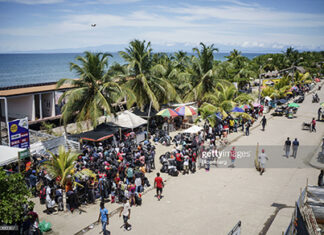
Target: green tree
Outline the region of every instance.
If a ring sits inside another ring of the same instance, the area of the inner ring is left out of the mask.
[[[190,78],[190,81],[192,85],[193,89],[186,95],[185,100],[188,101],[200,101],[205,94],[213,90],[217,82],[221,82],[221,80],[217,80],[214,75],[213,69],[214,61],[214,57],[213,53],[219,50],[213,46],[215,45],[206,46],[204,43],[200,43],[202,49],[193,48],[193,52],[197,53],[197,57],[193,56],[191,61],[191,65],[192,66],[188,67],[187,73]]]
[[[23,218],[24,209],[25,205],[32,206],[35,204],[28,199],[31,197],[31,192],[27,188],[23,175],[18,173],[7,175],[5,171],[0,167],[0,221],[6,224],[13,224],[22,222]]]
[[[296,63],[298,59],[299,55],[299,54],[298,50],[296,50],[292,47],[288,47],[284,53],[283,51],[285,59],[287,64],[289,67],[292,66],[297,65]]]
[[[123,89],[125,89],[127,97],[127,105],[129,107],[135,104],[142,109],[151,103],[156,110],[159,110],[160,104],[172,100],[177,99],[177,94],[173,86],[166,78],[168,69],[157,62],[161,59],[168,60],[168,58],[163,55],[156,55],[153,62],[152,50],[149,42],[135,40],[130,42],[130,46],[120,53],[121,57],[128,62],[126,66],[129,76],[130,76],[126,83],[123,84]]]
[[[240,104],[245,104],[250,103],[253,99],[250,95],[243,93],[240,94],[236,88],[235,89],[234,85],[230,84],[225,85],[225,84],[218,83],[214,91],[206,94],[203,98],[203,102],[204,101],[213,105],[222,111],[229,112],[237,105]]]
[[[51,160],[48,161],[44,163],[44,165],[48,171],[50,175],[54,178],[59,178],[59,182],[61,186],[65,186],[67,182],[67,178],[69,174],[73,179],[72,169],[74,168],[77,158],[79,154],[78,153],[74,153],[70,151],[66,151],[64,146],[60,146],[59,149],[58,155],[56,155],[50,152],[51,156],[52,156]]]
[[[240,56],[241,58],[241,52],[235,49],[232,51],[231,51],[229,56],[227,56],[225,57],[229,60],[227,61],[234,61],[238,59]]]
[[[57,87],[60,87],[64,84],[70,84],[73,88],[65,92],[60,98],[59,103],[66,99],[66,102],[62,108],[62,119],[65,126],[70,120],[71,122],[75,116],[75,120],[79,123],[82,121],[90,120],[94,128],[98,123],[98,118],[104,114],[104,112],[108,115],[115,112],[112,105],[122,95],[122,91],[120,87],[111,77],[106,70],[108,63],[108,58],[111,54],[95,53],[85,52],[85,56],[78,56],[76,59],[81,65],[74,63],[70,63],[70,67],[71,71],[75,71],[79,76],[79,79],[73,79],[63,78],[57,83]]]

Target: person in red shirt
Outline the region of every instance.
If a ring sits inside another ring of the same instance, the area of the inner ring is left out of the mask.
[[[176,165],[177,163],[176,167],[177,165],[177,170],[180,171],[182,170],[182,157],[180,153],[178,151],[176,154]]]
[[[154,181],[154,187],[156,188],[157,196],[158,200],[160,200],[162,195],[162,190],[164,186],[163,179],[160,177],[160,173],[157,173],[157,176]]]
[[[312,131],[316,132],[316,121],[314,117],[311,122],[311,132],[314,132]]]
[[[235,148],[234,146],[230,152],[230,156],[231,162],[233,164],[229,165],[234,168],[235,167],[234,164],[236,157],[236,153]]]

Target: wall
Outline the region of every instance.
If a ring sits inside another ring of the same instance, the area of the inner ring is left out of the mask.
[[[24,95],[26,96],[10,97],[7,98],[8,102],[8,114],[9,118],[22,118],[27,116],[29,121],[31,121],[35,120],[35,110],[34,99],[34,95]]]
[[[52,93],[43,93],[42,96],[42,113],[43,118],[48,117],[56,116],[55,115],[55,111],[54,96],[54,92],[50,92]]]

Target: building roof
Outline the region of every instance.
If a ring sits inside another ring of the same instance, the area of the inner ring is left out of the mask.
[[[56,84],[55,82],[53,83],[33,84],[34,85],[18,86],[14,87],[0,88],[0,97],[5,97],[22,95],[35,93],[39,93],[52,91],[61,90],[72,88],[72,85],[68,84],[65,84],[60,87],[61,88],[56,88]]]
[[[103,123],[99,125],[94,129],[95,130],[84,132],[79,134],[71,135],[71,138],[74,139],[81,139],[94,142],[101,141],[103,141],[110,138],[111,137],[115,134],[119,132],[119,127],[112,123]],[[120,128],[123,130],[128,129],[126,128]]]

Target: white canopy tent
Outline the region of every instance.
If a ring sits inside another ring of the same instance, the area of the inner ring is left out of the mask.
[[[181,132],[184,133],[191,133],[189,134],[197,133],[203,129],[203,128],[196,125],[195,125]]]
[[[25,149],[18,148],[6,146],[4,145],[0,145],[0,166],[8,165],[9,164],[13,162],[17,162],[18,160],[19,151],[20,152],[25,151]]]
[[[198,108],[196,108],[190,105],[194,105],[198,102],[187,102],[189,103],[184,103],[174,104],[170,105],[174,108],[175,108],[183,106],[190,106],[196,110]]]
[[[118,115],[115,119],[114,117],[112,122],[116,125],[122,127],[129,128],[133,129],[145,124],[147,124],[147,120],[144,119],[126,110],[126,111],[123,112],[119,114]]]

